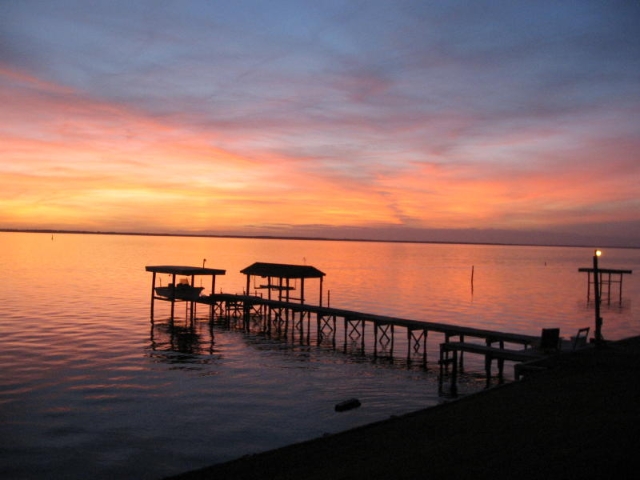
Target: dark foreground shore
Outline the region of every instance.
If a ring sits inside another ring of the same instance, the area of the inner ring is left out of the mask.
[[[640,336],[596,348],[556,357],[551,368],[532,377],[439,406],[345,432],[251,456],[174,477],[181,480],[212,479],[336,479],[505,478],[524,479],[573,478],[577,479],[636,478],[640,471]]]

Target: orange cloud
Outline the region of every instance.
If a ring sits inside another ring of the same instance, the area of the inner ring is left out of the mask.
[[[635,220],[638,209],[634,144],[593,140],[591,145],[563,148],[560,136],[550,130],[522,131],[514,135],[494,136],[474,145],[449,138],[446,147],[385,145],[380,148],[354,143],[354,161],[331,154],[322,156],[326,139],[309,134],[313,148],[306,158],[284,150],[277,140],[266,140],[258,134],[237,131],[227,134],[213,126],[193,127],[174,116],[155,116],[115,103],[92,98],[79,92],[10,70],[0,68],[0,124],[0,223],[6,227],[197,232],[251,231],[276,225],[380,226],[405,226],[413,228],[531,228],[594,221]],[[602,156],[614,156],[605,175],[601,170]],[[233,145],[235,149],[221,148],[220,144]]]

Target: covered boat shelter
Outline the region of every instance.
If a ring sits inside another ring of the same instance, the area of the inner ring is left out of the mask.
[[[326,274],[312,266],[257,262],[240,271],[246,275],[246,293],[248,294],[253,290],[267,290],[268,299],[286,302],[294,302],[305,303],[305,280],[310,279],[319,279],[319,292],[318,305],[322,307],[323,293],[323,278]],[[277,294],[272,296],[272,291]]]
[[[156,280],[157,274],[166,274],[171,275],[171,284],[176,286],[176,276],[183,276],[188,278],[190,287],[195,287],[195,276],[211,276],[211,294],[215,293],[216,276],[226,274],[226,270],[201,267],[187,266],[180,266],[164,265],[162,266],[146,266],[145,270],[153,273],[151,296],[151,316],[153,319],[154,309],[154,300],[158,299],[171,302],[171,317],[173,320],[175,302],[183,299],[176,298],[174,294],[169,297],[160,296],[156,294]],[[193,304],[193,300],[190,302]]]

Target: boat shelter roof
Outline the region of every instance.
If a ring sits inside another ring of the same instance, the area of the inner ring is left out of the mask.
[[[145,271],[166,274],[170,274],[190,276],[200,275],[213,276],[226,274],[226,270],[189,266],[175,266],[166,265],[162,266],[146,266]]]
[[[270,277],[294,279],[315,278],[322,278],[325,274],[325,273],[312,266],[269,263],[257,262],[240,271],[244,274],[263,277]]]

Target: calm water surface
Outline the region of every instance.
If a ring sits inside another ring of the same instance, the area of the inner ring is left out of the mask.
[[[228,270],[217,282],[216,290],[239,294],[246,284],[240,270],[256,261],[313,265],[327,274],[324,285],[330,292],[331,306],[427,321],[449,323],[537,335],[543,327],[560,327],[562,336],[569,337],[580,327],[593,325],[593,310],[586,300],[587,279],[577,268],[591,266],[592,248],[523,247],[163,237],[0,233],[0,267],[6,281],[0,293],[0,477],[16,478],[157,478],[368,423],[439,403],[435,359],[439,337],[429,339],[430,370],[401,361],[383,361],[333,348],[277,339],[209,324],[206,310],[201,306],[194,331],[168,327],[168,304],[157,304],[154,324],[150,323],[149,306],[151,275],[144,270],[145,265],[201,265]],[[622,305],[615,290],[611,305],[603,304],[604,336],[612,340],[640,334],[640,283],[635,277],[640,270],[640,249],[609,249],[600,260],[602,267],[635,270],[624,280]],[[334,403],[353,397],[361,399],[362,408],[342,413],[333,412]],[[462,380],[467,391],[481,390],[484,380],[471,374]]]

